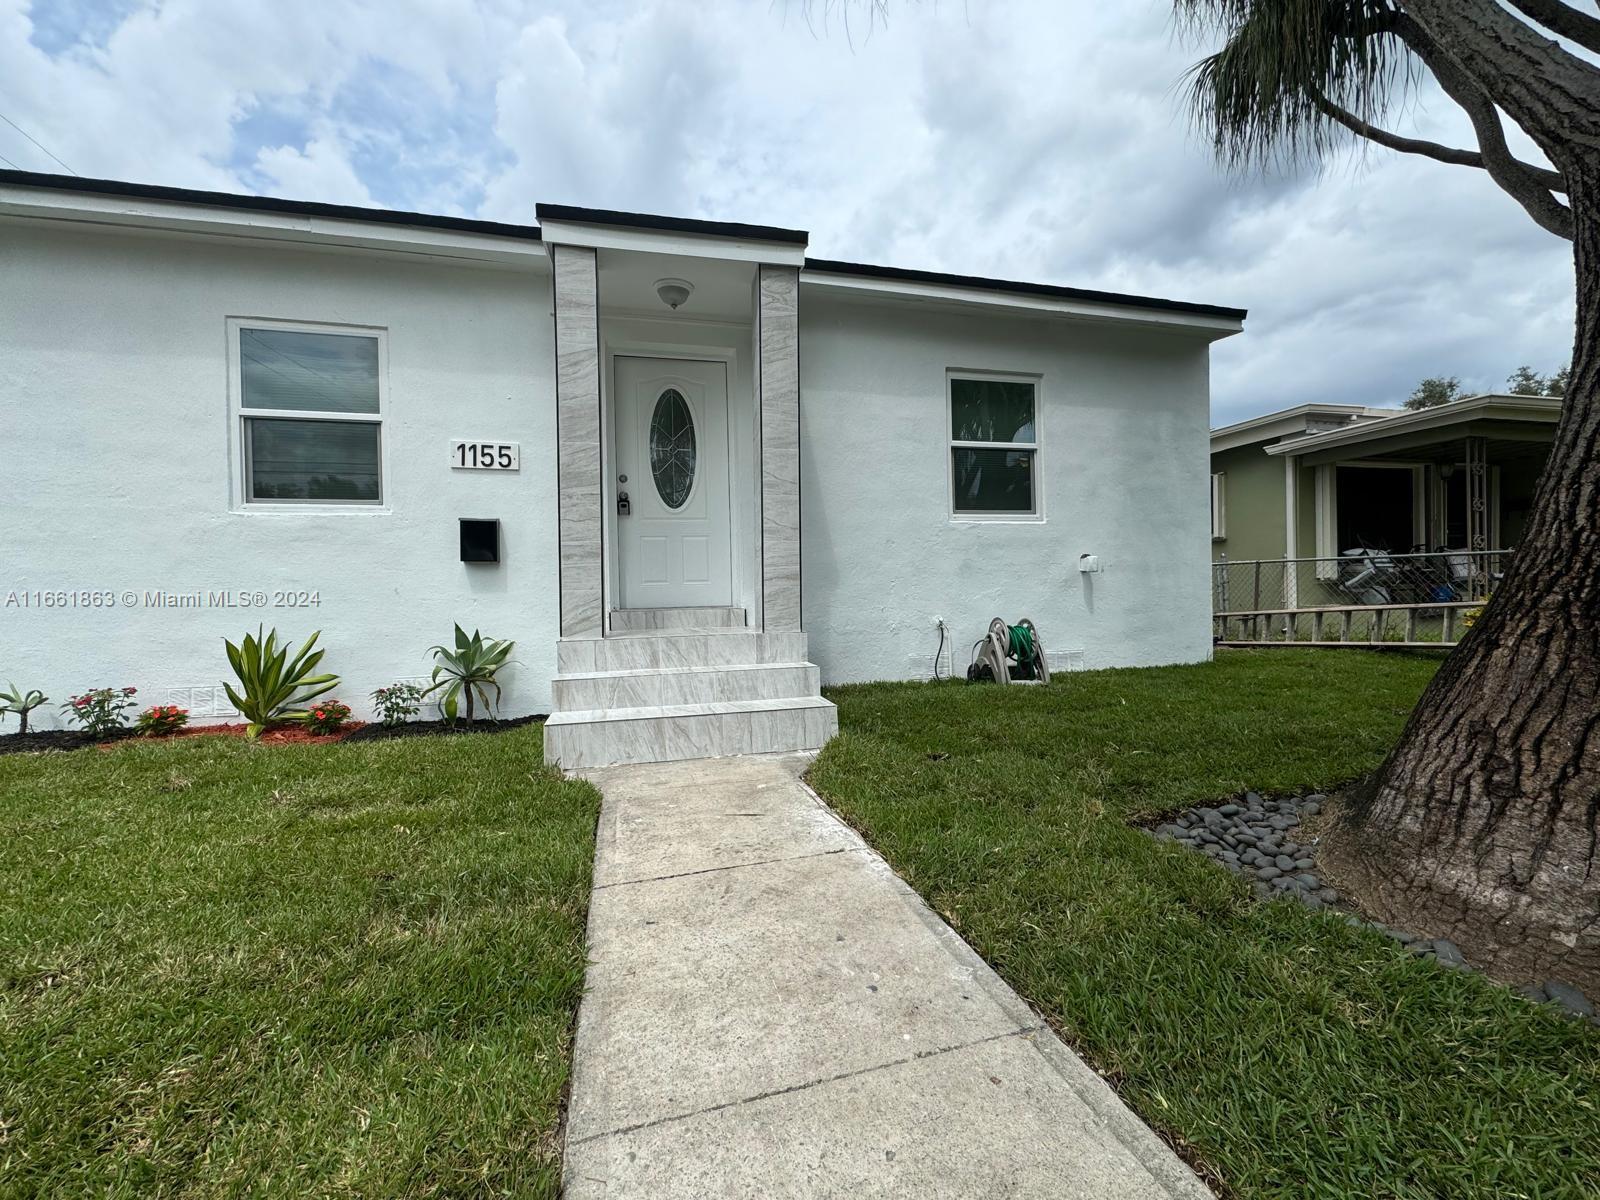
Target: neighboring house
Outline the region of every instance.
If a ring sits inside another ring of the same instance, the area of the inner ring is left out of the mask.
[[[549,711],[547,753],[565,766],[819,746],[836,726],[818,683],[920,677],[960,670],[991,617],[1034,619],[1056,667],[1201,661],[1210,655],[1204,464],[1210,343],[1241,330],[1242,309],[809,259],[803,231],[540,205],[536,227],[0,171],[0,506],[6,514],[0,586],[0,676],[60,697],[89,686],[135,684],[148,701],[186,703],[196,718],[225,717],[223,640],[265,623],[298,640],[316,628],[357,710],[372,687],[427,672],[429,645],[449,640],[453,622],[518,642],[502,711]]]
[[[1229,598],[1216,601],[1234,609],[1248,606],[1238,565],[1264,559],[1320,559],[1307,570],[1280,572],[1282,599],[1287,605],[1329,603],[1349,599],[1326,585],[1338,576],[1336,557],[1358,549],[1405,553],[1492,552],[1516,547],[1560,412],[1560,399],[1489,394],[1417,411],[1346,405],[1301,405],[1211,431],[1213,562],[1228,561]]]

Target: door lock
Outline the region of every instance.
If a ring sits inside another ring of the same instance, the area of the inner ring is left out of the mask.
[[[625,517],[631,515],[631,502],[627,491],[620,491],[617,496],[617,513],[619,517]]]

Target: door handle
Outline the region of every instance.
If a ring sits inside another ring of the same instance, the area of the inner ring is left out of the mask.
[[[631,502],[627,491],[620,491],[617,495],[617,513],[619,517],[625,517],[631,515]]]

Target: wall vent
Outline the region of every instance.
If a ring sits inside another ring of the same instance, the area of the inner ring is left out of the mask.
[[[195,718],[212,718],[233,719],[239,716],[228,699],[226,692],[221,684],[200,684],[167,688],[161,703],[187,709],[192,722]]]
[[[1085,651],[1081,649],[1052,650],[1047,647],[1045,653],[1046,662],[1051,672],[1069,672],[1086,670]]]

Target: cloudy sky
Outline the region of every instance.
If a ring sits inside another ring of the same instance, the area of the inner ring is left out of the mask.
[[[1104,288],[1249,307],[1246,333],[1215,349],[1212,416],[1218,424],[1308,400],[1397,404],[1425,374],[1458,374],[1469,390],[1493,390],[1521,362],[1549,371],[1571,353],[1571,255],[1474,170],[1356,148],[1319,170],[1232,178],[1219,169],[1181,110],[1180,75],[1202,49],[1175,35],[1165,0],[894,0],[888,25],[806,22],[804,0],[487,0],[472,10],[459,0],[0,0],[0,112],[83,175],[530,222],[537,200],[806,227],[815,256]],[[1463,121],[1443,97],[1423,94],[1398,121],[1409,132],[1468,144]],[[23,169],[61,169],[10,124],[0,123],[0,156]]]

